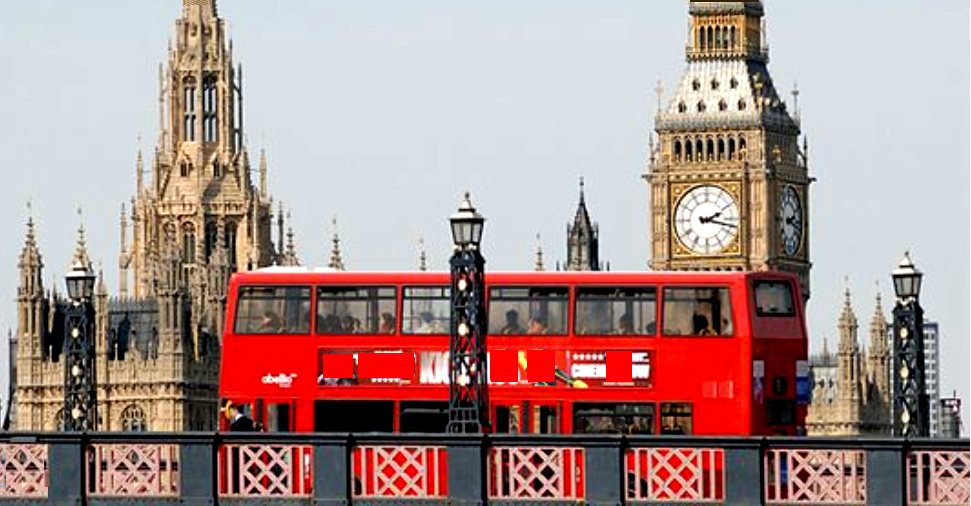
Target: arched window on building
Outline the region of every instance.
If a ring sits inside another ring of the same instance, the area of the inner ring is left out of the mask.
[[[234,272],[237,270],[237,223],[228,220],[225,225],[225,245],[230,269]]]
[[[189,264],[195,263],[196,253],[196,237],[194,224],[189,223],[184,223],[182,229],[182,262]]]
[[[730,37],[730,46],[732,50],[737,50],[737,42],[736,27],[732,26],[729,31]]]
[[[713,44],[714,40],[713,35],[713,29],[711,26],[707,27],[707,32],[708,48],[711,49],[713,48]]]
[[[692,143],[689,139],[685,143],[685,155],[686,161],[690,161],[689,162],[693,160],[693,150]]]
[[[724,139],[720,138],[719,138],[717,142],[717,159],[719,160],[723,160],[725,155],[725,144]]]
[[[728,159],[730,160],[734,160],[735,158],[735,139],[731,137],[728,141]]]
[[[714,144],[713,140],[709,138],[706,145],[707,149],[707,154],[706,158],[709,162],[715,158],[715,153]]]
[[[143,432],[148,431],[148,424],[144,412],[139,406],[133,404],[127,406],[122,412],[121,416],[122,426],[122,431],[129,432]]]
[[[208,221],[205,226],[205,257],[207,261],[211,259],[213,253],[216,245],[217,235],[217,225],[215,221]]]
[[[675,142],[674,140],[674,157],[676,161],[680,161],[682,154],[682,145],[680,140],[676,140]]]
[[[696,161],[704,161],[703,152],[703,142],[698,138],[695,142],[695,147]]]
[[[722,29],[719,25],[715,29],[715,45],[716,49],[723,49],[723,44]]]
[[[218,106],[217,83],[215,75],[210,74],[205,77],[203,81],[203,126],[204,142],[216,142],[218,139],[218,127],[217,114]]]
[[[183,83],[183,96],[184,124],[183,128],[184,140],[190,142],[195,140],[196,114],[196,85],[195,80],[191,78],[186,78]]]

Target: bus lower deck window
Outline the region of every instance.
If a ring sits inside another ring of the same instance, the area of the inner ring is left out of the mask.
[[[660,420],[661,424],[661,434],[676,435],[685,435],[692,434],[693,427],[692,412],[692,404],[688,403],[662,403]]]
[[[655,404],[641,404],[589,403],[576,403],[574,407],[574,433],[603,433],[626,434],[655,434]]]

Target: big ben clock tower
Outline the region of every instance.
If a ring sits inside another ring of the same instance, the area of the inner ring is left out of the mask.
[[[656,129],[660,141],[652,149],[646,179],[650,187],[652,268],[660,270],[780,270],[798,273],[806,299],[809,295],[809,178],[806,147],[799,147],[800,125],[777,93],[767,68],[768,52],[764,37],[762,2],[689,1],[691,23],[686,52],[687,66],[673,99],[657,114]]]

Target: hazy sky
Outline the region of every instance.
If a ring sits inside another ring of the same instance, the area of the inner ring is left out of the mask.
[[[669,98],[685,66],[686,1],[615,0],[608,2],[557,0],[458,2],[447,0],[372,1],[220,0],[220,14],[228,20],[237,60],[245,65],[245,119],[252,155],[264,144],[270,160],[271,192],[291,209],[301,260],[310,265],[326,264],[331,218],[337,214],[346,264],[353,270],[413,269],[417,263],[417,237],[424,234],[431,267],[445,269],[450,240],[446,220],[467,188],[487,220],[484,250],[490,270],[530,269],[539,232],[548,265],[565,258],[565,229],[576,208],[578,177],[585,176],[588,206],[601,231],[601,256],[616,270],[643,270],[648,260],[645,158],[656,107],[655,85],[659,78]],[[798,81],[803,130],[809,137],[811,175],[819,179],[811,188],[812,299],[808,308],[813,345],[817,350],[825,334],[835,346],[837,318],[848,276],[863,339],[867,338],[878,283],[889,313],[892,297],[889,274],[907,248],[926,275],[922,301],[929,317],[941,323],[943,392],[959,391],[968,414],[969,300],[969,5],[967,1],[827,0],[805,2],[765,1],[772,77],[784,97]],[[0,189],[0,314],[0,331],[15,327],[16,261],[23,244],[27,200],[33,200],[46,274],[62,289],[77,226],[75,206],[83,205],[92,259],[103,264],[112,292],[116,291],[120,206],[133,195],[138,134],[149,153],[157,137],[157,72],[182,1],[87,0],[83,2],[0,2]]]

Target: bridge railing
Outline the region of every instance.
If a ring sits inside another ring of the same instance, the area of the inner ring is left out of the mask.
[[[0,435],[0,502],[43,501],[78,504],[265,504],[268,498],[285,500],[287,504],[377,504],[383,502],[426,504],[672,504],[890,504],[935,505],[968,504],[971,491],[969,440],[932,440],[569,435],[315,434],[251,433],[9,433]]]

